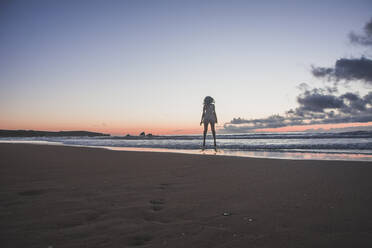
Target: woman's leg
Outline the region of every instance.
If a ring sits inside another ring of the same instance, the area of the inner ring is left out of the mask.
[[[216,149],[216,137],[215,128],[215,124],[216,123],[212,122],[210,123],[213,136],[214,140],[214,146]]]
[[[207,135],[208,126],[208,122],[204,122],[204,126],[203,137],[203,149],[205,147],[206,133]]]

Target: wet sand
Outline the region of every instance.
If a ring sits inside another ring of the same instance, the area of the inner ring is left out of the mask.
[[[0,144],[0,247],[160,247],[338,247],[372,247],[372,166],[370,162],[280,160],[166,153],[112,151],[99,149],[41,145],[13,144]]]

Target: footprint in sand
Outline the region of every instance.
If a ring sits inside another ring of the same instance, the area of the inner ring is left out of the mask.
[[[151,235],[147,234],[140,234],[142,235],[138,235],[130,237],[128,241],[128,245],[131,246],[140,246],[144,245],[148,242],[152,240],[154,238]]]
[[[152,199],[154,200],[150,200],[151,208],[151,209],[155,211],[159,211],[163,209],[164,207],[163,205],[165,204],[165,200],[163,199]]]
[[[171,184],[169,183],[163,183],[159,184],[159,187],[157,188],[164,190],[168,188]]]
[[[46,190],[40,189],[36,190],[30,190],[18,192],[18,195],[25,196],[34,196],[43,194],[47,191]]]

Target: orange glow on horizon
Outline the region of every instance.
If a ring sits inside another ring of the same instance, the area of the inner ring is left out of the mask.
[[[83,123],[77,125],[74,123],[63,123],[59,124],[51,123],[44,123],[42,126],[38,123],[28,123],[27,125],[23,125],[16,123],[5,123],[5,125],[1,125],[0,129],[11,130],[25,130],[48,131],[85,131],[96,132],[114,135],[139,135],[141,132],[150,133],[154,135],[178,135],[193,134],[202,133],[203,128],[197,125],[184,126],[180,126],[174,125],[170,126],[154,125],[151,127],[144,125],[122,125],[118,124],[112,125],[94,125]]]
[[[154,135],[177,135],[198,134],[202,134],[203,128],[202,126],[192,124],[180,126],[174,125],[163,125],[159,124],[151,126],[151,128],[147,125],[126,125],[117,123],[109,125],[93,125],[89,123],[81,123],[78,125],[75,123],[46,123],[42,124],[34,122],[27,125],[21,125],[17,123],[12,123],[8,122],[0,126],[0,129],[17,130],[27,130],[50,131],[86,131],[104,133],[114,135],[124,135],[128,134],[133,135],[139,135],[143,130],[146,134],[150,133]],[[318,129],[329,130],[335,128],[360,127],[367,126],[372,126],[372,122],[368,122],[366,123],[350,123],[328,124],[307,125],[299,126],[290,126],[277,128],[259,129],[254,130],[254,132],[293,132],[306,131],[312,129],[316,130]],[[221,127],[216,127],[217,131],[222,131],[224,127],[220,126]],[[210,128],[208,130],[210,133]]]

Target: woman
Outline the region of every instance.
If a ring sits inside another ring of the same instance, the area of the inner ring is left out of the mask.
[[[217,123],[217,118],[215,109],[214,100],[212,97],[208,96],[207,95],[204,99],[203,113],[202,114],[200,125],[202,125],[202,123],[204,123],[203,142],[203,151],[205,148],[205,141],[208,128],[208,124],[210,124],[214,140],[214,148],[216,152],[217,151],[216,144],[216,142],[215,123]]]

